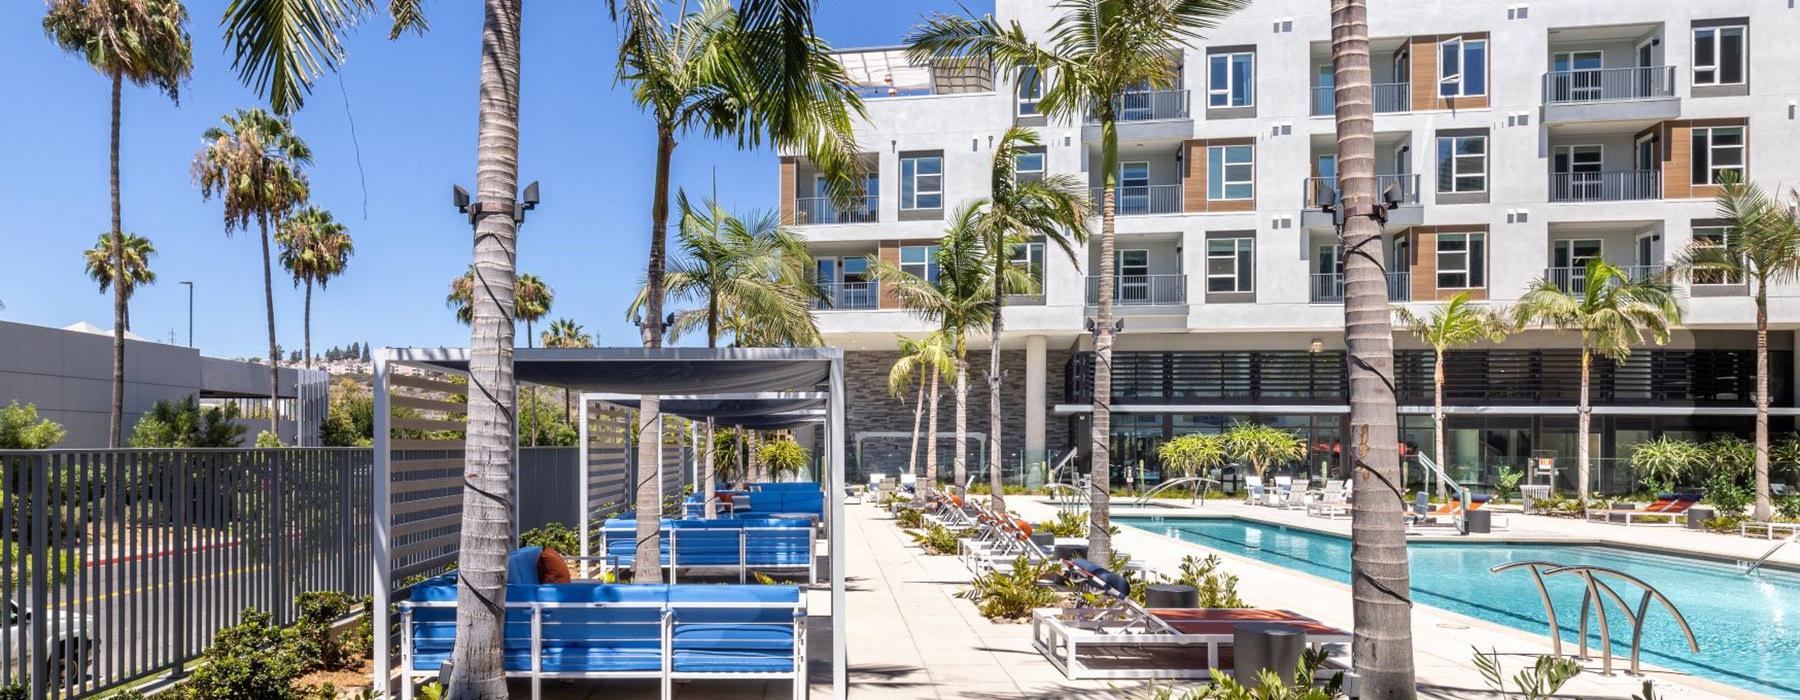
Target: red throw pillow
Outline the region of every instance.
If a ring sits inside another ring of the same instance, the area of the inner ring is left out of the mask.
[[[539,582],[545,584],[566,584],[572,582],[572,574],[563,556],[554,548],[544,547],[541,552],[538,562]]]

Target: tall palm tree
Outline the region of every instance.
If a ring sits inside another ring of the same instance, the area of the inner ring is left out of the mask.
[[[329,211],[316,207],[308,207],[283,220],[275,238],[280,246],[279,262],[292,275],[296,285],[304,285],[303,340],[303,355],[306,367],[311,369],[313,360],[310,343],[310,313],[313,287],[315,283],[322,289],[328,285],[329,280],[343,273],[354,250],[353,242],[344,224],[337,222]]]
[[[547,330],[542,333],[541,341],[544,348],[590,348],[594,346],[594,339],[585,332],[582,326],[570,318],[560,318],[552,322]],[[572,392],[565,388],[563,392],[565,407],[565,421],[571,423],[575,421],[572,408]]]
[[[781,225],[774,213],[756,213],[741,219],[711,200],[695,208],[682,192],[677,196],[681,215],[677,236],[677,252],[665,279],[665,294],[678,300],[700,302],[702,306],[677,312],[668,336],[672,342],[686,332],[704,330],[708,347],[717,347],[722,333],[730,331],[739,346],[788,345],[819,345],[822,341],[813,312],[814,303],[823,298],[805,240]],[[643,312],[649,294],[647,285],[627,309],[628,318]]]
[[[270,397],[269,433],[278,434],[276,408],[279,404],[278,364],[280,359],[276,336],[269,227],[309,199],[309,185],[303,169],[313,158],[309,147],[293,132],[291,122],[260,109],[242,110],[222,118],[225,128],[211,127],[202,135],[205,144],[195,157],[190,171],[206,200],[217,196],[223,201],[226,235],[257,222],[262,248],[265,306],[269,346]]]
[[[122,91],[125,81],[141,87],[154,87],[178,103],[180,85],[192,70],[191,41],[185,27],[187,12],[179,0],[51,0],[41,26],[48,37],[66,52],[83,57],[95,70],[111,79],[111,112],[109,166],[112,248],[127,250],[122,222],[120,188],[120,154]],[[109,447],[121,447],[124,386],[124,333],[128,325],[127,286],[114,287],[114,308],[112,402],[109,420]],[[113,276],[129,280],[124,259],[113,262]]]
[[[123,280],[122,290],[115,290],[115,296],[122,292],[126,305],[122,320],[125,331],[130,329],[129,301],[138,287],[155,283],[157,275],[149,266],[149,258],[156,254],[156,250],[149,240],[134,233],[125,233],[122,238],[122,248],[115,248],[119,240],[108,234],[101,234],[94,247],[83,252],[85,268],[89,277],[98,283],[100,292],[104,294],[110,290],[115,278]],[[123,250],[123,254],[115,258],[114,249]],[[115,277],[117,270],[123,270],[123,276]]]
[[[532,273],[522,273],[515,278],[515,319],[524,321],[527,326],[526,336],[528,347],[532,347],[534,336],[533,327],[535,322],[548,315],[554,302],[554,290]],[[535,385],[531,389],[531,397],[528,401],[532,407],[529,446],[535,446],[538,432],[537,427],[538,418],[536,398],[537,389]]]
[[[1248,5],[1251,0],[1061,0],[1055,5],[1059,13],[1050,25],[1047,46],[1031,41],[1017,20],[1004,25],[990,15],[979,18],[940,14],[929,17],[908,36],[909,55],[914,61],[981,62],[1018,75],[1019,69],[1028,67],[1047,78],[1037,109],[1051,117],[1072,123],[1091,117],[1100,124],[1102,156],[1099,165],[1102,175],[1099,288],[1094,346],[1096,358],[1092,428],[1089,554],[1102,563],[1110,559],[1110,407],[1113,331],[1115,190],[1118,172],[1118,108],[1124,93],[1141,88],[1164,89],[1178,87],[1178,63],[1169,59],[1203,40],[1202,31],[1215,27],[1221,19]]]
[[[1661,280],[1636,279],[1610,264],[1598,259],[1588,261],[1584,273],[1585,289],[1574,295],[1546,277],[1533,281],[1514,308],[1515,323],[1521,327],[1534,324],[1565,331],[1579,332],[1581,344],[1581,382],[1578,410],[1577,476],[1579,497],[1585,514],[1589,490],[1589,439],[1591,416],[1589,397],[1591,359],[1596,353],[1619,363],[1628,359],[1634,345],[1649,339],[1660,346],[1668,341],[1672,326],[1679,324],[1684,313],[1669,285]]]
[[[1085,246],[1091,207],[1078,178],[1060,173],[1021,181],[1017,173],[1017,160],[1027,149],[1042,145],[1036,131],[1014,125],[1003,135],[995,152],[990,173],[990,193],[978,227],[985,248],[996,253],[989,256],[994,268],[990,276],[993,284],[994,309],[990,323],[989,384],[989,488],[996,509],[1004,513],[1003,476],[999,463],[1002,453],[1002,395],[1001,341],[1006,293],[1004,286],[1016,268],[1037,285],[1041,285],[1042,271],[1019,267],[1012,254],[1014,247],[1028,245],[1040,237],[1045,245],[1056,245],[1072,261],[1077,261],[1076,244]]]
[[[1768,287],[1773,283],[1786,283],[1800,279],[1800,218],[1793,209],[1767,194],[1756,184],[1743,181],[1735,172],[1726,172],[1715,202],[1719,215],[1731,223],[1721,245],[1691,245],[1675,257],[1677,268],[1733,280],[1751,281],[1756,309],[1757,349],[1757,368],[1754,475],[1755,481],[1755,519],[1766,521],[1772,517],[1769,477],[1769,428],[1768,409],[1770,402],[1767,337],[1768,315]],[[1791,200],[1800,201],[1800,192],[1791,191]]]
[[[941,332],[933,332],[922,339],[916,340],[903,335],[896,337],[901,356],[891,367],[888,379],[889,394],[901,399],[910,384],[916,382],[918,386],[914,425],[909,455],[908,474],[916,474],[921,427],[929,388],[932,420],[927,438],[930,442],[928,454],[927,484],[935,483],[936,469],[935,458],[937,391],[940,378],[954,373],[955,361],[948,349],[945,335]]]
[[[1447,351],[1468,346],[1485,339],[1496,343],[1504,341],[1510,331],[1510,326],[1504,312],[1480,305],[1470,304],[1468,292],[1460,292],[1443,305],[1422,316],[1403,306],[1393,306],[1393,313],[1398,323],[1424,343],[1432,347],[1434,352],[1434,458],[1441,469],[1447,469],[1445,458],[1445,418],[1444,407],[1445,359]],[[1437,491],[1440,497],[1448,497],[1446,484],[1440,471],[1437,480]]]
[[[967,341],[970,333],[992,321],[996,303],[996,288],[1008,292],[1028,292],[1036,286],[1027,271],[1011,266],[1001,266],[1006,275],[998,285],[990,279],[995,270],[991,256],[1006,253],[992,251],[984,245],[980,229],[982,210],[978,201],[962,205],[954,212],[952,223],[941,240],[936,256],[937,280],[921,278],[903,270],[893,262],[871,257],[870,263],[871,276],[894,294],[902,307],[927,320],[936,321],[947,336],[956,366],[956,429],[952,461],[955,488],[961,488],[967,480],[967,396],[968,388]]]

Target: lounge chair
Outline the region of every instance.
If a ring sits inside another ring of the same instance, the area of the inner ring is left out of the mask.
[[[1685,524],[1687,520],[1687,511],[1699,502],[1701,497],[1697,494],[1671,494],[1659,494],[1654,502],[1642,509],[1618,509],[1590,510],[1587,517],[1591,520],[1597,519],[1602,522],[1632,525],[1638,520],[1647,518],[1658,519],[1667,518],[1666,522],[1658,524]]]
[[[1307,503],[1306,509],[1309,516],[1334,519],[1341,514],[1346,515],[1351,511],[1347,496],[1348,495],[1347,480],[1333,480],[1326,482],[1323,490],[1318,498]]]
[[[1310,491],[1310,480],[1305,478],[1292,479],[1290,490],[1283,500],[1282,507],[1289,509],[1305,509],[1310,503],[1313,497]]]
[[[1273,507],[1285,507],[1288,501],[1294,494],[1294,479],[1290,476],[1275,476],[1274,490],[1265,495],[1265,505]]]
[[[1244,478],[1244,485],[1247,504],[1257,505],[1262,503],[1266,492],[1266,488],[1261,477],[1253,475],[1246,475]]]

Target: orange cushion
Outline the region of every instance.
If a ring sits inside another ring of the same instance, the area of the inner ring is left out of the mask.
[[[542,549],[538,562],[539,582],[546,584],[566,584],[572,582],[572,574],[563,556],[553,548],[546,547]]]

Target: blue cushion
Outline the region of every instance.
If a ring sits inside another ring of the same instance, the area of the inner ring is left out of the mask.
[[[544,671],[569,673],[582,672],[656,672],[661,670],[661,651],[654,642],[649,648],[613,646],[563,647],[546,646],[542,653],[541,667]]]
[[[538,562],[542,551],[542,547],[525,547],[517,550],[508,556],[507,573],[507,584],[512,585],[536,585],[540,583],[538,572]]]
[[[734,650],[728,651],[698,650],[676,650],[673,654],[673,667],[676,672],[745,673],[790,673],[794,665],[791,652]]]

